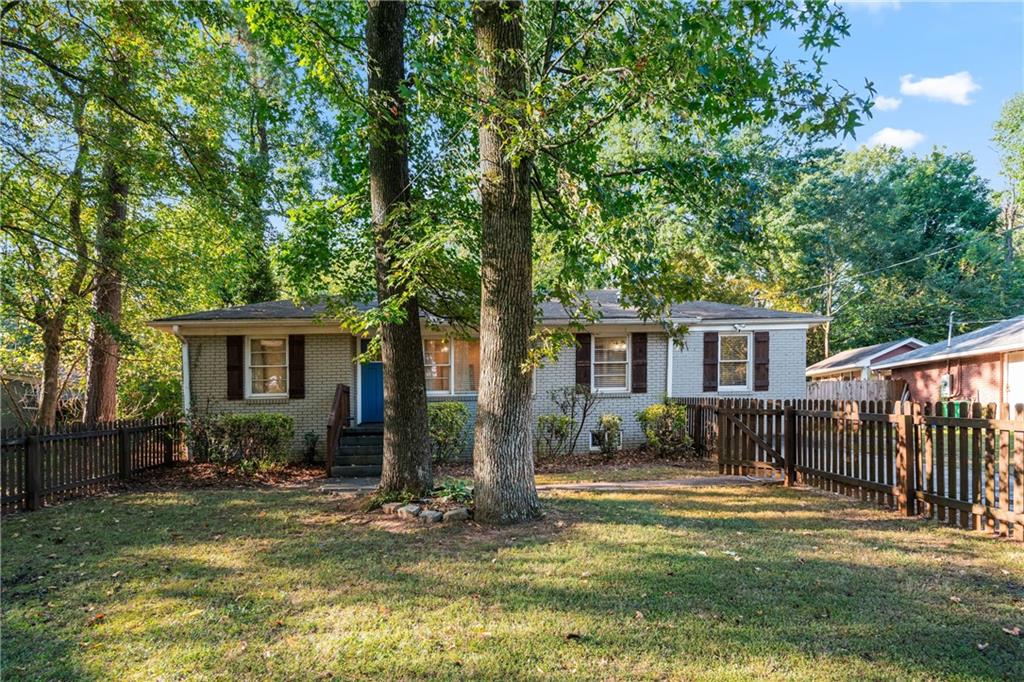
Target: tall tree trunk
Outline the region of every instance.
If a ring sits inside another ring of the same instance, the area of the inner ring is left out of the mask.
[[[102,199],[95,243],[96,265],[93,321],[89,347],[85,423],[113,421],[117,416],[117,374],[120,348],[116,335],[121,321],[122,299],[122,271],[128,198],[127,151],[129,128],[119,112],[110,111],[108,116],[107,145],[102,174]],[[129,81],[127,63],[121,55],[115,55],[112,60],[113,77],[110,82],[119,96],[125,94]]]
[[[268,233],[268,218],[264,206],[270,190],[270,166],[268,120],[269,99],[267,90],[268,70],[258,47],[253,40],[246,21],[242,19],[239,25],[239,39],[245,50],[251,96],[252,120],[249,155],[242,162],[241,177],[243,182],[242,193],[242,216],[247,259],[243,266],[242,281],[233,294],[231,303],[255,303],[275,299],[278,293],[271,266],[267,239]]]
[[[366,33],[368,60],[368,88],[370,104],[370,135],[369,158],[371,205],[375,238],[375,261],[379,304],[393,300],[402,301],[403,320],[382,323],[380,331],[384,381],[384,452],[380,490],[390,492],[407,491],[420,494],[432,488],[432,468],[427,417],[423,353],[418,300],[392,279],[392,241],[406,226],[410,186],[404,102],[399,89],[404,76],[404,35],[406,10],[405,3],[369,0]]]
[[[39,411],[36,417],[36,423],[41,426],[49,428],[54,426],[56,421],[56,414],[60,397],[60,371],[64,326],[64,318],[55,316],[41,323],[42,329],[43,353],[43,372]]]
[[[527,78],[523,46],[522,9],[521,2],[481,2],[474,6],[473,21],[478,56],[483,65],[483,95],[488,104],[479,129],[480,185],[482,216],[480,351],[480,376],[474,450],[475,518],[490,523],[514,523],[534,519],[541,512],[535,485],[531,433],[531,377],[525,368],[534,320],[532,288],[532,229],[529,185],[532,157],[512,158],[508,145],[516,127],[508,124],[507,117],[522,116],[522,112],[508,109],[526,90]]]

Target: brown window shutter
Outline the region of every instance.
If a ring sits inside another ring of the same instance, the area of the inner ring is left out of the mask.
[[[575,380],[577,385],[581,385],[591,388],[591,335],[588,333],[579,333],[575,335],[577,344],[576,353],[576,373]]]
[[[765,331],[754,332],[754,391],[767,391],[769,388],[769,332]]]
[[[633,333],[631,337],[632,348],[631,349],[631,393],[647,393],[647,343],[648,337],[647,333]]]
[[[703,336],[703,392],[715,392],[718,388],[718,354],[719,336],[717,332],[705,332]]]
[[[227,384],[227,400],[240,400],[244,398],[244,336],[234,335],[226,337],[226,362]]]
[[[290,399],[305,399],[305,335],[288,335],[288,383]]]

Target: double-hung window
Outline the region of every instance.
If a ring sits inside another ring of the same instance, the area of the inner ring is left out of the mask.
[[[288,395],[288,337],[249,337],[247,347],[247,360],[246,365],[248,397],[283,397]]]
[[[424,339],[424,357],[426,388],[429,393],[450,393],[451,368],[451,345],[448,339]]]
[[[594,336],[592,344],[593,386],[594,390],[602,392],[628,391],[629,353],[628,335],[621,336]]]
[[[479,382],[480,356],[479,341],[475,339],[461,340],[439,339],[424,339],[424,367],[427,392],[432,395],[453,394],[472,394],[478,391]]]
[[[750,364],[750,342],[751,336],[747,334],[721,334],[719,348],[719,387],[723,390],[749,390]]]

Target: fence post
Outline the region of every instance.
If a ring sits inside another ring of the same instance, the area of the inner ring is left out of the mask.
[[[164,464],[168,466],[172,464],[174,459],[174,451],[176,443],[176,428],[174,424],[168,423],[163,433],[164,435]]]
[[[897,424],[897,448],[896,457],[897,479],[897,509],[907,516],[914,516],[916,508],[915,482],[916,454],[914,446],[914,439],[915,419],[913,414],[898,415]]]
[[[25,440],[25,490],[24,505],[27,510],[31,511],[41,509],[42,487],[41,461],[38,438],[34,435],[28,435]]]
[[[788,488],[796,484],[796,419],[795,408],[787,402],[784,407],[784,446],[785,476],[785,484]]]
[[[123,480],[129,477],[131,465],[127,434],[123,423],[117,427],[117,435],[119,462],[119,478]]]

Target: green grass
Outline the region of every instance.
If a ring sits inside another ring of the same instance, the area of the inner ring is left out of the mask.
[[[583,467],[572,471],[560,472],[538,472],[535,477],[537,484],[577,483],[584,482],[617,482],[676,479],[719,475],[717,465],[709,462],[695,461],[675,464],[661,463],[631,463],[620,466],[610,465],[597,465]]]
[[[1024,547],[894,515],[833,496],[773,487],[691,489],[655,494],[560,493],[544,497],[550,516],[542,523],[510,529],[409,526],[384,517],[351,516],[337,500],[305,490],[218,490],[138,494],[85,500],[3,520],[2,668],[5,679],[580,679],[1024,679],[1024,640],[1002,633],[1002,627],[1024,626]]]

